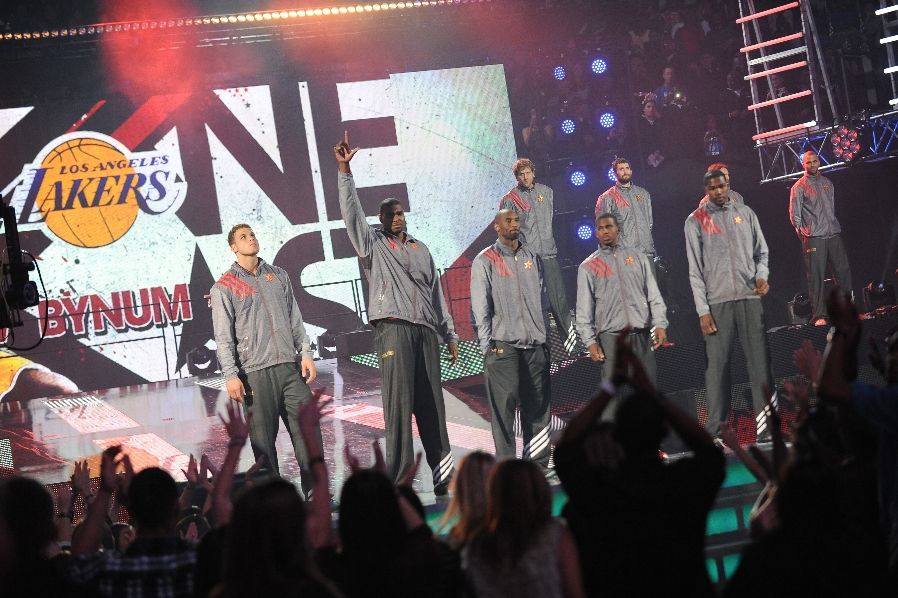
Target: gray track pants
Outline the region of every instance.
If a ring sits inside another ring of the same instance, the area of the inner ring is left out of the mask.
[[[828,237],[805,237],[801,239],[809,290],[809,297],[813,306],[812,322],[819,318],[827,317],[824,293],[824,281],[826,277],[827,263],[831,267],[837,283],[844,291],[849,292],[853,289],[850,268],[846,252],[839,234]]]
[[[708,433],[715,437],[720,435],[721,424],[725,423],[728,417],[731,399],[730,366],[733,347],[737,336],[745,354],[758,432],[766,431],[766,419],[764,415],[766,400],[761,386],[766,383],[772,393],[774,386],[769,363],[769,354],[763,317],[763,310],[760,299],[745,299],[711,305],[710,309],[718,330],[715,334],[704,336],[707,362],[705,380],[708,417],[705,427]]]
[[[427,462],[432,470],[434,485],[449,481],[454,467],[446,425],[444,398],[442,394],[439,341],[435,332],[424,326],[398,320],[380,320],[375,327],[375,348],[379,356],[385,424],[386,460],[389,476],[396,482],[414,462],[414,449],[411,425],[411,420],[414,415]]]
[[[631,330],[630,339],[631,347],[635,355],[641,360],[652,383],[656,385],[657,366],[649,329]],[[610,379],[613,371],[616,354],[616,344],[619,333],[599,333],[599,340],[606,358],[602,366],[602,380]],[[602,415],[602,421],[613,421],[620,400],[619,395],[610,401]]]
[[[311,476],[307,470],[308,456],[304,441],[298,425],[298,413],[301,405],[311,398],[311,391],[301,376],[299,366],[295,363],[284,363],[268,367],[261,370],[247,373],[243,381],[247,394],[244,401],[248,411],[252,416],[250,423],[250,440],[253,453],[256,459],[261,455],[266,455],[268,469],[274,473],[279,475],[279,467],[275,444],[279,428],[279,419],[284,421],[290,436],[298,463],[302,466],[301,485],[306,497],[312,486]],[[322,446],[320,428],[317,434],[317,443]]]
[[[491,412],[491,425],[497,457],[514,457],[516,447],[513,426],[516,407],[520,407],[522,435],[524,443],[522,458],[531,459],[547,469],[550,453],[550,384],[548,348],[544,346],[529,348],[520,348],[498,340],[484,358],[484,366],[488,400]]]

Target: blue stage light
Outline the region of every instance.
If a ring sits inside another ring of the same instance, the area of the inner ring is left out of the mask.
[[[596,75],[600,75],[605,73],[608,67],[607,61],[602,58],[595,58],[591,64],[591,68],[592,72]]]
[[[607,176],[610,181],[616,184],[617,180],[614,169],[612,166],[607,172]]]
[[[555,67],[553,71],[553,75],[555,79],[560,81],[566,79],[566,69],[561,65]]]
[[[614,125],[616,120],[614,114],[610,112],[605,112],[600,115],[599,120],[600,126],[606,129],[611,129]]]
[[[572,134],[576,130],[576,126],[575,122],[571,119],[565,119],[561,121],[560,126],[562,132],[567,135]]]
[[[582,170],[577,169],[572,171],[569,176],[569,180],[571,184],[577,187],[581,187],[585,184],[587,180],[586,173]]]
[[[588,241],[594,238],[594,231],[593,227],[589,224],[584,223],[578,226],[576,233],[578,238],[583,241]]]

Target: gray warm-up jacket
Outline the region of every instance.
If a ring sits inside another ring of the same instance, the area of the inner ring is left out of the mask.
[[[805,174],[792,186],[790,194],[790,206],[789,210],[791,223],[800,237],[830,237],[841,232],[841,227],[834,213],[834,186],[829,179],[821,175],[810,176]]]
[[[309,337],[305,330],[301,312],[293,294],[292,286],[287,271],[260,259],[255,276],[235,262],[229,271],[222,275],[210,291],[213,326],[220,368],[224,378],[232,378],[240,374],[256,371],[278,364],[295,362],[297,350],[303,358],[313,358]]]
[[[554,209],[553,190],[549,187],[540,183],[535,183],[530,190],[518,186],[510,190],[499,202],[499,209],[511,209],[519,215],[520,221],[520,242],[526,245],[532,251],[544,258],[555,258],[557,254],[557,247],[554,239],[553,226]]]
[[[596,343],[598,334],[609,332],[619,332],[627,326],[637,329],[656,327],[667,328],[666,307],[656,283],[648,257],[639,249],[620,245],[613,247],[601,247],[582,262],[578,270],[576,317],[576,329],[584,345],[588,347]]]
[[[655,248],[652,236],[653,220],[651,197],[647,190],[632,184],[628,187],[616,184],[598,197],[595,207],[595,217],[607,212],[616,215],[620,229],[620,244],[624,246],[636,247],[642,250],[645,254],[654,256]]]
[[[470,290],[472,313],[481,349],[486,355],[493,341],[500,341],[524,348],[542,345],[547,342],[548,324],[548,301],[543,279],[541,258],[521,243],[517,252],[497,241],[477,255],[472,263]]]
[[[407,234],[404,243],[399,237],[374,228],[368,224],[356,191],[352,175],[338,173],[338,184],[340,208],[349,238],[357,253],[362,259],[362,266],[369,283],[368,318],[372,325],[383,319],[397,319],[423,325],[433,330],[446,342],[458,342],[453,321],[443,294],[440,279],[428,248],[425,244]]]
[[[695,210],[686,220],[684,228],[689,269],[689,277],[698,316],[710,313],[709,305],[744,299],[761,299],[754,291],[758,277],[767,281],[769,277],[768,258],[768,247],[754,211],[744,204],[735,204],[729,201],[723,206],[717,206],[712,200],[705,205]]]

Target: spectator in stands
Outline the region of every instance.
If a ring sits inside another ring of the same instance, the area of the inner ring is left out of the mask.
[[[717,118],[712,114],[706,114],[705,119],[706,129],[703,140],[703,150],[705,158],[712,160],[719,159],[726,153],[727,142],[718,125]]]
[[[660,114],[657,109],[654,94],[647,94],[643,100],[642,113],[638,122],[638,131],[643,153],[647,164],[653,167],[659,166],[665,159],[662,152],[663,138],[663,130]]]
[[[872,362],[883,375],[887,385],[882,388],[854,381],[851,373],[857,373],[857,347],[862,333],[855,306],[844,293],[834,291],[830,294],[827,309],[835,331],[830,335],[830,347],[821,372],[818,391],[821,398],[837,405],[846,406],[870,425],[879,436],[879,500],[882,529],[889,542],[889,565],[894,581],[898,581],[898,328],[892,328],[885,341],[886,355],[883,359],[875,342],[871,340]]]
[[[452,547],[458,549],[466,545],[473,535],[485,526],[487,513],[488,477],[495,465],[495,457],[482,451],[473,451],[462,458],[452,482],[452,497],[442,521],[448,522],[457,516],[457,520],[449,532],[447,540]]]
[[[120,445],[105,449],[102,455],[100,489],[94,501],[90,504],[83,528],[72,540],[72,553],[80,558],[73,559],[70,569],[73,579],[107,596],[192,596],[196,554],[193,544],[183,540],[178,536],[176,528],[179,509],[177,485],[169,473],[156,467],[146,468],[132,477],[128,474],[118,482],[115,472],[117,465],[124,461],[127,472],[131,468],[126,455],[119,461],[115,460],[122,452]],[[110,500],[113,492],[117,488],[127,494],[127,506],[135,523],[136,537],[124,553],[98,551]]]
[[[349,598],[360,597],[383,597],[454,596],[458,589],[458,562],[447,559],[443,547],[433,538],[431,530],[415,510],[402,498],[397,497],[396,489],[384,472],[377,469],[361,469],[352,474],[343,486],[340,503],[338,528],[341,545],[340,552],[326,548],[319,551],[318,559],[322,572],[335,582],[342,593]]]
[[[666,66],[662,72],[662,84],[655,89],[654,93],[661,106],[665,107],[671,103],[675,99],[675,95],[679,89],[676,73],[676,69],[672,66]]]
[[[504,598],[534,596],[545,598],[572,598],[584,596],[576,547],[573,537],[563,523],[551,516],[551,490],[539,466],[530,461],[511,459],[498,463],[490,476],[488,510],[486,526],[480,530],[463,550],[466,579],[474,594],[480,598]]]
[[[311,554],[297,552],[318,549],[330,543],[330,500],[327,471],[321,448],[314,432],[319,428],[324,389],[316,389],[299,409],[298,424],[309,460],[311,489],[308,510],[299,515],[291,494],[283,488],[270,487],[263,481],[264,489],[248,498],[240,514],[235,511],[230,499],[234,476],[241,452],[246,443],[249,429],[238,402],[230,401],[227,405],[228,418],[221,417],[229,438],[228,449],[212,489],[212,512],[219,527],[205,535],[198,549],[195,586],[197,596],[208,596],[213,590],[229,595],[266,594],[265,587],[272,589],[271,596],[303,590],[315,596],[331,595],[311,561]],[[245,546],[276,545],[285,551],[277,559],[269,558],[264,548],[250,555],[246,555]],[[272,514],[268,520],[259,520],[259,509]],[[258,482],[248,487],[247,496],[260,486]],[[267,570],[263,581],[257,579],[261,570]],[[235,517],[242,518],[234,524]]]
[[[536,167],[537,171],[542,172],[547,172],[545,169],[550,156],[552,143],[554,135],[554,129],[549,125],[545,116],[541,116],[535,107],[530,110],[530,118],[528,126],[521,130],[522,139]]]
[[[89,596],[94,595],[75,586],[61,570],[59,561],[46,558],[45,554],[57,537],[53,499],[45,487],[35,480],[17,476],[0,481],[0,586],[2,595],[11,598],[39,596]]]
[[[588,596],[714,596],[704,564],[704,537],[706,520],[724,477],[724,456],[693,417],[655,393],[642,365],[628,346],[626,333],[618,337],[617,358],[611,379],[603,383],[600,391],[569,424],[556,450],[556,468],[569,498],[565,511],[582,557],[584,585]],[[614,435],[623,455],[619,463],[612,451],[605,450],[603,460],[590,459],[588,442],[602,413],[621,385],[626,383],[636,391],[621,402],[614,425]],[[677,433],[693,454],[675,462],[664,463],[659,456],[660,444],[668,425]],[[651,563],[650,575],[644,568]]]
[[[892,596],[897,585],[886,581],[886,552],[878,522],[870,513],[876,513],[874,446],[869,443],[867,431],[860,427],[857,414],[871,422],[881,432],[880,463],[888,466],[880,471],[880,489],[894,488],[896,453],[895,437],[898,396],[893,391],[894,385],[882,389],[850,382],[856,375],[856,349],[861,336],[857,313],[841,290],[835,288],[828,305],[834,326],[817,385],[820,402],[794,430],[793,454],[783,474],[775,498],[779,527],[745,548],[739,566],[723,594],[728,598],[756,596]]]
[[[224,584],[220,595],[225,597],[266,596],[289,596],[319,598],[329,598],[337,595],[335,591],[319,572],[313,561],[307,537],[305,504],[292,483],[276,478],[252,487],[236,501],[231,518],[224,555]]]

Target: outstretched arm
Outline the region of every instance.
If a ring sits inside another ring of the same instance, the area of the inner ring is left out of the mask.
[[[101,459],[101,481],[99,490],[95,499],[89,504],[86,517],[77,533],[73,535],[71,548],[73,556],[84,555],[96,552],[100,548],[105,521],[112,495],[117,486],[116,475],[117,458],[122,451],[120,444],[108,448],[103,451]]]
[[[827,301],[827,309],[833,324],[833,328],[824,354],[820,377],[817,388],[820,398],[838,403],[844,403],[851,399],[851,382],[856,375],[857,347],[861,332],[861,328],[856,309],[846,294],[837,287],[832,290]]]
[[[369,257],[372,252],[374,240],[374,234],[366,219],[363,209],[356,190],[350,167],[350,161],[359,150],[359,148],[350,149],[348,131],[345,131],[343,140],[334,147],[335,156],[338,166],[338,183],[339,201],[341,212],[350,239],[358,255],[363,258]]]
[[[316,389],[312,394],[312,398],[300,407],[298,421],[308,457],[308,467],[312,476],[313,490],[307,525],[310,544],[314,548],[319,548],[331,543],[331,534],[330,498],[327,468],[323,453],[323,448],[317,441],[322,409],[331,399],[324,398],[324,389]]]

